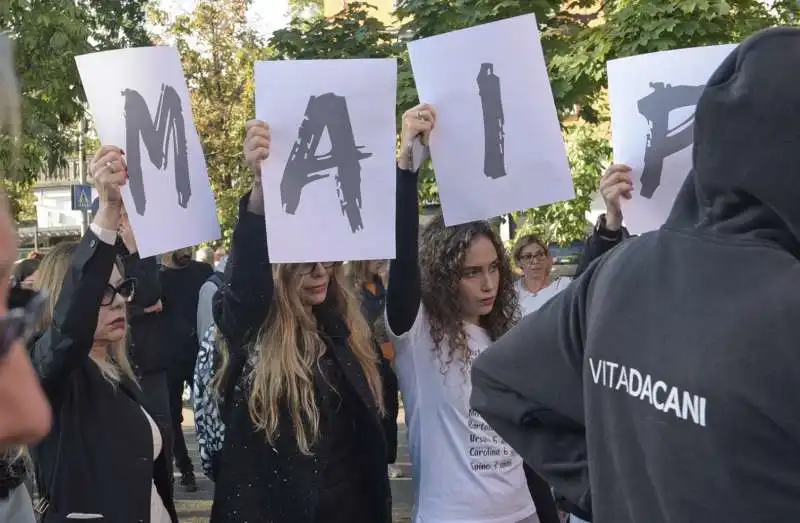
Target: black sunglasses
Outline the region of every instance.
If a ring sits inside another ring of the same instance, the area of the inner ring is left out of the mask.
[[[47,299],[46,293],[32,290],[17,285],[11,288],[9,295],[9,311],[0,318],[0,359],[7,355],[14,343],[19,342],[26,345],[36,333],[42,316]]]
[[[318,262],[314,263],[304,263],[298,264],[300,275],[307,275],[313,272],[318,264],[327,270],[341,264],[341,262]]]
[[[101,306],[110,306],[118,293],[127,303],[131,299],[135,291],[136,280],[133,278],[129,278],[124,280],[116,287],[110,284],[107,284],[106,288],[101,301]]]

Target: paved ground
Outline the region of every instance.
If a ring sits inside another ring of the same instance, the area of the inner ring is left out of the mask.
[[[192,460],[198,473],[197,479],[199,490],[194,493],[185,493],[180,486],[176,486],[176,504],[181,523],[204,523],[208,522],[213,494],[213,483],[204,476],[200,470],[198,450],[194,432],[192,411],[184,410],[184,432]],[[407,445],[406,431],[401,410],[400,423],[400,446],[398,450],[398,464],[403,472],[403,477],[391,480],[393,499],[394,523],[410,523],[410,515],[413,498],[413,488],[410,478],[410,462]]]

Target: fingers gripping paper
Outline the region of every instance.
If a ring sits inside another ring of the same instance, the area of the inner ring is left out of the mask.
[[[694,109],[710,76],[728,54],[734,49],[736,45],[720,45],[654,53],[610,61],[608,65],[609,91],[612,128],[612,140],[615,162],[631,166],[635,193],[624,209],[626,224],[631,232],[637,234],[656,229],[664,223],[681,186],[692,165],[691,148],[693,141]]]

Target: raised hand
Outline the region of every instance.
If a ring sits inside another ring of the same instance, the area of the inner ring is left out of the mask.
[[[90,171],[96,188],[98,192],[99,207],[94,222],[100,227],[107,230],[118,231],[122,209],[122,200],[121,189],[127,182],[128,175],[123,152],[119,147],[105,145],[95,155],[90,165]]]
[[[261,179],[261,162],[269,157],[271,140],[269,127],[267,123],[259,120],[249,120],[246,125],[246,135],[243,147],[245,158],[248,166],[253,174],[253,184],[248,203],[248,211],[260,215],[264,215],[264,206]]]
[[[261,172],[261,162],[269,157],[271,140],[270,129],[267,123],[259,120],[249,120],[246,125],[246,135],[243,148],[246,161],[256,180],[260,182]]]
[[[420,104],[405,112],[402,119],[401,140],[401,152],[398,164],[401,169],[407,170],[411,168],[411,152],[413,140],[418,136],[423,144],[428,144],[429,137],[431,132],[435,126],[436,116],[435,110],[429,104]]]
[[[621,229],[623,217],[621,205],[621,199],[629,200],[632,196],[633,186],[632,180],[630,175],[631,169],[628,165],[614,164],[607,168],[601,179],[599,187],[600,192],[606,204],[606,228],[611,231],[615,231]]]

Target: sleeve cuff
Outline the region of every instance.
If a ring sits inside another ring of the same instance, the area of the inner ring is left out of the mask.
[[[117,236],[117,232],[115,231],[102,228],[94,223],[90,223],[89,228],[98,238],[102,242],[112,246],[116,245]]]

